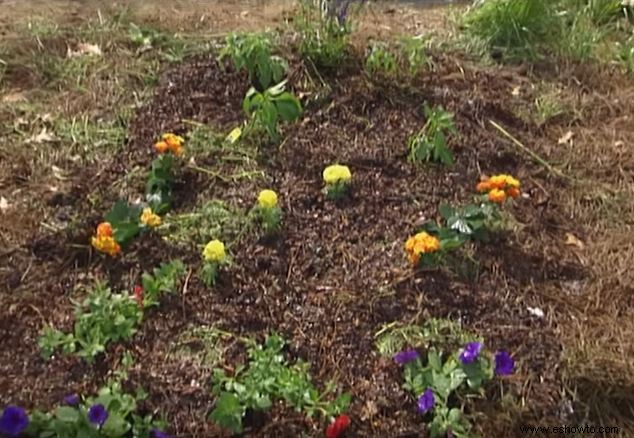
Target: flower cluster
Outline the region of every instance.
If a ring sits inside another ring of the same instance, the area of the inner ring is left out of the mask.
[[[409,260],[412,266],[417,266],[421,260],[421,256],[428,254],[432,254],[440,250],[440,243],[439,239],[425,232],[420,232],[406,240],[405,249]]]
[[[147,227],[153,228],[161,225],[161,219],[158,215],[153,212],[151,208],[145,208],[142,213],[140,218],[140,222]]]
[[[91,238],[91,243],[94,248],[111,256],[114,256],[120,253],[121,249],[120,245],[115,241],[113,229],[110,223],[104,222],[99,224],[96,230],[96,235]]]
[[[161,140],[154,145],[156,151],[162,154],[168,151],[172,152],[175,155],[181,155],[183,151],[184,139],[180,136],[176,135],[172,133],[166,133],[162,136]]]
[[[487,193],[488,200],[494,203],[502,204],[509,198],[517,199],[520,195],[520,181],[510,175],[500,174],[491,177],[477,184],[476,190],[481,193]]]
[[[325,188],[325,192],[328,197],[333,199],[337,199],[343,196],[347,190],[352,178],[351,170],[345,165],[334,164],[325,168],[322,175],[324,183],[326,184]]]

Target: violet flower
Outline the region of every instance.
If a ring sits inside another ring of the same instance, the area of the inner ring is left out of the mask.
[[[400,365],[404,365],[410,362],[417,360],[419,357],[419,355],[417,351],[413,349],[408,349],[410,350],[405,350],[398,353],[394,356],[394,361]]]
[[[470,364],[476,361],[483,347],[482,343],[478,342],[470,342],[465,345],[463,350],[459,356],[460,361],[464,364]]]
[[[98,426],[98,427],[102,427],[106,421],[109,415],[105,407],[101,404],[96,404],[91,406],[88,412],[88,418],[90,422]]]
[[[500,376],[504,376],[509,375],[513,373],[515,364],[514,361],[508,352],[502,351],[498,351],[495,355],[495,373]]]
[[[427,388],[423,393],[418,400],[418,413],[424,414],[431,410],[435,404],[435,397],[433,392],[431,388]]]
[[[29,423],[29,419],[24,409],[16,406],[7,406],[0,417],[0,435],[11,437],[17,437],[26,429]]]

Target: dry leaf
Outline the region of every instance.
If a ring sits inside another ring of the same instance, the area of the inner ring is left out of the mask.
[[[574,135],[575,134],[571,131],[567,131],[558,141],[558,144],[563,145],[561,144],[566,144],[570,143]]]
[[[565,244],[571,246],[575,246],[581,249],[583,249],[585,245],[584,244],[581,240],[571,233],[567,233],[565,234],[566,238]]]
[[[5,103],[9,103],[26,102],[27,100],[23,92],[19,91],[14,91],[7,94],[2,97],[2,102]]]
[[[519,96],[520,94],[520,86],[517,86],[512,89],[511,94],[514,96]]]
[[[528,306],[527,309],[530,314],[539,318],[543,318],[545,316],[544,312],[541,308],[537,307],[532,307]]]
[[[90,55],[101,56],[102,52],[99,46],[97,45],[86,43],[79,43],[76,50],[74,52],[69,48],[67,52],[67,57],[72,58],[70,57],[75,57],[85,55]]]
[[[0,210],[1,212],[5,212],[10,206],[10,205],[5,197],[0,197]]]
[[[41,144],[41,143],[48,142],[52,142],[56,140],[56,138],[53,134],[48,132],[46,127],[44,127],[39,134],[37,134],[31,137],[28,141],[28,142]]]
[[[51,166],[53,173],[54,177],[59,180],[66,180],[67,178],[64,174],[64,170],[54,165]]]

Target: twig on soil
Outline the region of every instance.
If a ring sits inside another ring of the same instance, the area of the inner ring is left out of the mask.
[[[264,173],[261,171],[245,171],[227,176],[224,176],[217,172],[197,166],[189,163],[188,168],[192,169],[219,179],[224,182],[229,183],[238,179],[245,178],[249,178],[256,176],[262,178],[264,177]]]
[[[490,123],[505,136],[522,151],[530,156],[535,161],[539,164],[545,167],[547,170],[556,175],[568,179],[572,179],[559,170],[555,168],[549,163],[542,158],[537,154],[529,149],[518,140],[514,137],[506,130],[501,126],[492,120],[489,120]]]
[[[190,269],[186,278],[183,284],[181,295],[181,306],[183,317],[185,317],[185,307],[184,300],[188,289],[189,281],[192,275],[192,269]]]

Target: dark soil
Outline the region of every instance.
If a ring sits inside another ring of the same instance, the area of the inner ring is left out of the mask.
[[[85,242],[113,199],[141,191],[143,186],[117,190],[112,184],[135,166],[148,167],[153,155],[151,146],[159,133],[172,131],[186,135],[192,119],[227,131],[242,121],[241,100],[248,87],[248,78],[229,69],[221,70],[212,58],[199,58],[165,73],[152,101],[139,111],[131,127],[127,153],[116,157],[98,173],[73,181],[72,198],[87,220],[67,235],[44,236],[4,258],[16,273],[0,279],[6,288],[0,314],[0,406],[9,401],[27,407],[48,408],[69,392],[95,392],[127,347],[136,358],[129,385],[141,385],[151,394],[143,408],[167,415],[171,432],[180,437],[208,437],[222,434],[206,417],[213,407],[209,371],[192,359],[173,354],[174,341],[184,330],[200,325],[213,325],[229,332],[261,338],[273,330],[289,341],[288,357],[309,360],[315,380],[320,386],[332,378],[353,395],[349,436],[397,437],[424,436],[425,427],[411,399],[402,389],[399,367],[376,352],[373,335],[387,322],[423,322],[432,316],[456,319],[485,338],[488,349],[508,349],[518,361],[518,373],[489,391],[490,398],[470,401],[467,408],[482,412],[500,411],[500,388],[517,401],[505,421],[481,421],[475,426],[485,436],[515,436],[526,423],[561,424],[560,345],[548,321],[531,316],[526,307],[538,305],[539,289],[546,284],[581,279],[585,274],[572,253],[560,243],[560,229],[565,222],[561,208],[549,204],[546,193],[564,183],[521,155],[488,124],[494,119],[531,148],[538,149],[543,131],[517,117],[517,103],[509,91],[523,78],[521,71],[485,69],[445,55],[435,58],[436,70],[400,87],[369,80],[356,64],[325,78],[333,87],[324,103],[306,105],[304,119],[286,129],[282,149],[265,149],[262,167],[269,179],[224,183],[185,167],[180,173],[175,212],[185,212],[201,201],[219,198],[245,208],[253,203],[259,189],[270,187],[279,193],[284,213],[283,230],[275,241],[262,241],[254,232],[243,237],[232,249],[233,263],[214,290],[205,288],[196,277],[200,252],[173,248],[156,236],[144,236],[127,249],[122,260],[108,260],[89,252]],[[71,358],[40,359],[36,339],[45,321],[65,330],[73,326],[70,297],[77,286],[89,284],[93,277],[107,277],[115,289],[131,288],[142,271],[179,256],[192,269],[181,295],[166,297],[159,309],[149,311],[133,343],[114,346],[93,367]],[[403,244],[423,218],[435,218],[439,203],[468,201],[481,174],[512,173],[521,179],[526,196],[511,209],[521,226],[492,244],[476,246],[477,275],[460,276],[447,269],[412,273],[403,254]],[[426,101],[454,112],[460,135],[451,141],[457,164],[451,168],[413,165],[406,160],[406,139],[423,125],[422,103]],[[321,436],[325,422],[308,419],[278,404],[261,418],[248,418],[246,436]],[[334,162],[346,163],[354,174],[350,199],[339,203],[327,202],[321,193],[323,167]],[[223,162],[209,155],[196,162],[221,172],[228,169]],[[245,351],[236,345],[227,352],[226,365],[233,367]],[[299,93],[305,69],[296,61],[292,85]],[[87,196],[98,193],[101,200],[92,207]]]

